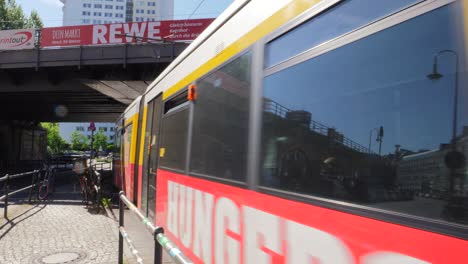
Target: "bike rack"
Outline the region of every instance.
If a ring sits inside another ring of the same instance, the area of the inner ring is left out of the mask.
[[[125,206],[138,216],[148,230],[154,237],[154,264],[162,264],[162,249],[164,249],[172,258],[177,264],[192,264],[193,262],[183,254],[181,250],[164,234],[164,229],[161,227],[155,227],[148,218],[145,217],[138,209],[125,195],[122,190],[119,194],[119,250],[118,263],[123,264],[123,244],[124,238],[130,249],[132,254],[136,257],[138,263],[143,263],[142,259],[135,248],[128,235],[124,227],[124,212]]]
[[[28,199],[31,203],[32,193],[34,189],[38,184],[40,170],[34,170],[34,171],[22,173],[11,175],[8,174],[1,178],[0,179],[0,183],[5,181],[4,186],[4,195],[0,197],[0,201],[4,200],[4,218],[8,220],[8,203],[9,197],[29,189],[29,192]],[[11,180],[20,178],[31,175],[32,175],[32,181],[31,185],[14,191],[9,193],[10,181]]]

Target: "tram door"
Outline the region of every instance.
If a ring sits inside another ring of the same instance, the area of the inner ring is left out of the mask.
[[[142,210],[146,212],[149,219],[154,219],[155,213],[156,182],[156,173],[158,164],[159,152],[157,142],[159,137],[160,119],[162,112],[162,98],[161,95],[149,102],[147,110],[144,152],[143,172],[142,179],[143,183],[142,194]]]

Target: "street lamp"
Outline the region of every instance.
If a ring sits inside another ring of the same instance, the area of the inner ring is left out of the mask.
[[[379,157],[381,153],[381,147],[383,139],[384,132],[383,127],[383,126],[381,126],[377,128],[373,128],[370,130],[369,145],[368,150],[369,148],[369,155],[372,151],[371,152],[371,147],[372,137],[373,131],[377,131],[378,132],[377,136],[376,141],[379,142]]]
[[[369,141],[369,145],[368,150],[370,155],[372,151],[371,152],[371,147],[372,137],[373,131],[378,131],[379,128],[372,128],[370,131]]]
[[[446,208],[451,217],[456,216],[459,212],[461,208],[457,201],[452,198],[456,198],[456,195],[454,193],[454,182],[456,174],[456,169],[464,166],[464,160],[465,158],[463,154],[457,151],[456,145],[456,141],[458,112],[458,74],[459,70],[458,66],[459,62],[458,54],[453,50],[445,49],[447,50],[442,50],[435,54],[433,60],[433,72],[426,76],[431,80],[437,81],[444,76],[437,71],[438,60],[437,60],[439,56],[445,53],[449,53],[455,56],[455,74],[454,95],[454,99],[452,127],[451,147],[451,151],[445,155],[445,160],[446,166],[450,169],[449,190],[449,195],[450,199],[448,203]]]
[[[455,57],[455,61],[456,67],[455,71],[454,104],[453,115],[452,130],[452,134],[451,143],[453,150],[456,150],[455,142],[456,140],[457,118],[458,114],[457,112],[458,106],[458,62],[458,55],[455,51],[446,49],[448,50],[442,50],[435,54],[433,60],[433,69],[432,73],[428,74],[427,77],[428,78],[435,81],[438,80],[443,77],[443,75],[437,71],[438,59],[438,58],[441,54],[448,53],[453,54]]]

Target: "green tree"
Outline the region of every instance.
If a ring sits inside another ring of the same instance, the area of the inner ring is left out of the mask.
[[[94,150],[101,150],[99,149],[105,150],[107,149],[108,141],[108,137],[100,131],[95,134],[94,135],[94,141],[93,146]]]
[[[39,29],[44,27],[43,23],[37,11],[33,10],[32,10],[30,15],[28,19],[27,20],[26,27],[29,28],[34,28]]]
[[[15,0],[0,0],[0,30],[16,29],[31,28],[42,28],[43,24],[38,14],[35,10],[32,11],[29,17],[25,15],[23,11],[21,6],[16,3]]]
[[[61,153],[65,150],[68,144],[67,143],[60,135],[59,132],[59,124],[57,123],[41,123],[41,125],[47,132],[47,148],[50,154],[53,155]]]
[[[77,131],[73,131],[70,138],[71,144],[71,148],[74,150],[79,150],[81,151],[89,149],[89,141],[86,136],[82,133]]]

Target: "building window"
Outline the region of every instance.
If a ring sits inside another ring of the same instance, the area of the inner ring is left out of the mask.
[[[123,18],[123,14],[115,14],[115,17],[118,18]]]
[[[99,127],[99,131],[102,132],[107,132],[107,127]]]
[[[119,10],[124,10],[124,6],[116,6],[116,9]]]
[[[247,53],[222,67],[218,70],[197,81],[198,102],[194,105],[194,120],[190,169],[190,173],[217,177],[241,181],[245,180],[246,174],[249,107],[250,79],[251,54]]]
[[[91,12],[89,11],[82,11],[82,15],[85,16],[90,16],[91,14]]]
[[[84,131],[84,127],[80,126],[78,126],[77,128],[76,126],[76,131]]]
[[[112,13],[104,13],[104,16],[107,17],[112,17]]]
[[[156,2],[147,2],[147,5],[150,6],[156,6]]]
[[[82,24],[90,24],[91,20],[89,19],[83,19],[82,22]]]
[[[102,8],[102,4],[94,4],[94,8]]]
[[[86,8],[91,8],[91,4],[89,3],[83,3],[83,7]]]
[[[94,12],[93,15],[96,16],[100,16],[103,14],[100,12]]]
[[[113,9],[113,6],[111,5],[105,5],[105,9]]]

